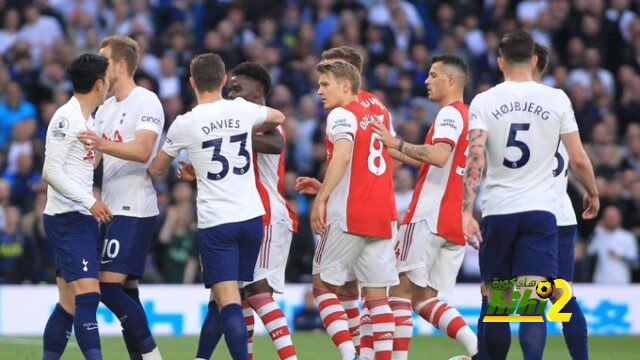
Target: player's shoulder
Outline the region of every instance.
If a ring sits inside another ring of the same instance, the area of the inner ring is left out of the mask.
[[[54,122],[55,120],[60,118],[64,118],[69,125],[75,125],[83,121],[82,117],[83,117],[81,108],[79,103],[76,99],[72,97],[69,101],[64,104],[57,109],[52,116],[50,124]]]
[[[327,120],[334,120],[342,118],[350,119],[354,119],[356,118],[354,113],[350,110],[345,107],[337,107],[331,110],[330,110],[327,116]]]
[[[457,104],[452,104],[446,105],[439,110],[438,115],[439,116],[445,116],[449,117],[462,118],[462,111],[466,111],[467,109],[465,104],[459,103],[464,107],[460,108]]]
[[[116,101],[117,103],[115,96],[112,96],[108,98],[97,108],[94,118],[97,119],[104,115],[107,110],[115,106],[116,106]]]
[[[161,106],[161,103],[157,94],[150,90],[141,86],[137,86],[134,90],[134,92],[130,95],[134,96],[135,102],[139,104],[143,104],[146,106],[152,105],[156,106]]]

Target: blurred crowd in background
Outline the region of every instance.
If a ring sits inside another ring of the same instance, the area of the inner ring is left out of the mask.
[[[229,70],[244,60],[259,61],[267,67],[274,83],[267,103],[285,113],[287,139],[285,193],[300,218],[300,230],[293,240],[287,271],[288,282],[309,282],[314,243],[308,222],[311,198],[296,194],[292,189],[296,176],[322,177],[325,163],[324,126],[325,114],[316,94],[316,66],[323,50],[343,44],[357,48],[366,59],[362,85],[379,96],[388,107],[399,136],[410,143],[422,143],[439,107],[427,99],[424,85],[432,54],[453,53],[466,58],[472,75],[465,99],[468,104],[474,95],[502,81],[496,60],[498,41],[504,32],[523,27],[532,33],[535,40],[550,49],[550,64],[543,83],[565,90],[572,100],[582,139],[594,165],[603,208],[597,221],[579,222],[579,238],[576,243],[576,282],[639,282],[638,251],[640,221],[640,2],[625,0],[449,0],[289,0],[283,1],[179,0],[0,0],[0,283],[54,283],[53,255],[44,233],[41,216],[46,200],[46,186],[40,179],[46,129],[54,111],[69,99],[71,87],[64,70],[74,57],[85,52],[97,53],[101,38],[112,33],[132,36],[140,44],[142,55],[136,78],[138,84],[156,91],[165,109],[165,130],[177,116],[194,106],[194,95],[188,84],[188,66],[193,56],[206,51],[220,54]],[[165,178],[155,180],[161,212],[147,262],[147,269],[143,281],[153,283],[191,283],[199,281],[198,250],[195,223],[195,189],[189,184],[177,181],[174,170]],[[417,170],[401,166],[395,173],[398,212],[404,214],[410,202]],[[469,247],[459,278],[463,281],[479,281],[477,252]],[[581,191],[570,181],[569,191],[578,215],[581,210]],[[101,177],[99,168],[94,179],[98,197]]]

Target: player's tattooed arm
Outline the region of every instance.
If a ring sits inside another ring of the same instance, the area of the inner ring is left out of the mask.
[[[486,161],[485,154],[487,134],[484,130],[479,129],[469,130],[469,152],[466,169],[463,180],[463,212],[470,213],[472,212],[474,203],[480,188],[480,184]]]
[[[388,148],[389,150],[389,154],[392,158],[405,164],[407,164],[418,169],[422,164],[423,163],[410,157],[405,154],[404,154],[398,150],[392,148]]]
[[[479,224],[473,216],[473,209],[476,198],[480,188],[480,184],[486,161],[485,152],[487,137],[487,133],[483,130],[479,129],[469,130],[469,154],[467,160],[467,164],[463,179],[463,202],[462,221],[464,238],[475,249],[479,249],[479,242],[482,242],[482,235],[479,228]]]
[[[427,144],[417,145],[406,143],[401,140],[398,149],[401,153],[405,154],[411,158],[419,161],[423,163],[427,163],[439,167],[444,166],[452,150],[451,144],[441,142],[431,145]]]
[[[417,145],[406,143],[402,140],[394,137],[382,122],[372,122],[375,133],[379,136],[380,141],[389,149],[396,150],[410,158],[421,163],[427,163],[441,168],[447,161],[448,157],[452,150],[452,146],[447,143],[437,143],[432,145],[428,144]],[[396,152],[396,159],[401,161],[398,154]]]
[[[269,154],[280,154],[284,148],[284,143],[282,135],[277,129],[274,129],[263,133],[257,133],[254,131],[253,135],[252,133],[253,150],[260,153]]]

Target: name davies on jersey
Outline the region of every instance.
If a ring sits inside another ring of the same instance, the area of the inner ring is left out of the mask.
[[[534,102],[509,102],[511,103],[501,105],[497,108],[492,111],[491,113],[497,121],[502,116],[512,112],[528,112],[540,117],[543,121],[549,119],[550,111],[546,110],[543,106],[535,104]]]
[[[240,119],[222,119],[210,122],[209,126],[204,126],[201,128],[204,134],[207,135],[211,133],[212,131],[224,128],[236,129],[240,128]]]

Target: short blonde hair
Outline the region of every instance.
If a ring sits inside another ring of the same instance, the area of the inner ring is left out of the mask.
[[[139,59],[139,45],[135,40],[129,37],[120,35],[112,35],[103,39],[100,45],[100,49],[107,47],[107,46],[111,48],[111,58],[116,62],[123,60],[125,61],[130,76],[133,76],[137,68]]]
[[[318,64],[316,68],[319,74],[326,74],[331,73],[338,80],[344,81],[345,80],[351,82],[351,91],[354,95],[357,94],[360,89],[361,83],[360,73],[358,69],[353,65],[347,62],[343,61],[323,61]]]

